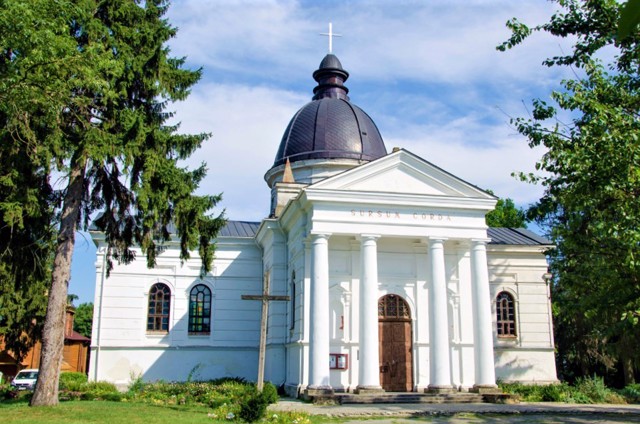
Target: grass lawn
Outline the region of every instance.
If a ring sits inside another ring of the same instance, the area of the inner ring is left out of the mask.
[[[94,423],[117,424],[140,424],[209,423],[226,422],[222,420],[215,420],[207,415],[211,411],[203,407],[199,408],[157,406],[137,403],[94,401],[70,401],[61,403],[55,407],[42,407],[32,408],[26,403],[21,402],[15,403],[0,403],[0,423],[7,423],[36,424],[62,423],[69,424]]]

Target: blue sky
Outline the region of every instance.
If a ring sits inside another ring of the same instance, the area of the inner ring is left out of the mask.
[[[311,99],[314,82],[311,75],[328,51],[328,38],[319,34],[328,31],[328,22],[333,22],[333,31],[343,36],[334,39],[333,50],[351,76],[346,83],[352,102],[364,109],[376,122],[389,152],[394,146],[405,148],[453,174],[479,187],[492,189],[499,197],[511,197],[521,207],[536,201],[543,189],[522,183],[511,176],[514,171],[532,172],[543,150],[532,150],[509,123],[510,117],[527,116],[533,98],[548,99],[551,91],[559,88],[561,79],[571,77],[569,69],[550,69],[540,65],[544,58],[570,51],[569,42],[537,33],[516,49],[502,53],[494,48],[510,35],[504,23],[514,16],[531,25],[547,22],[557,5],[543,0],[464,0],[290,1],[174,0],[167,17],[180,30],[170,45],[173,56],[186,56],[188,68],[203,68],[203,78],[186,101],[171,106],[184,133],[211,132],[213,137],[185,164],[192,167],[205,160],[210,170],[200,189],[202,193],[223,193],[221,205],[229,219],[258,221],[268,215],[270,192],[262,176],[271,167],[282,135],[293,114]],[[95,279],[95,248],[87,235],[78,236],[69,292],[79,295],[81,302],[93,301]]]

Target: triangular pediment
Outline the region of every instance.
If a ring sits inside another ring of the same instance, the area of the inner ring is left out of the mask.
[[[418,195],[482,198],[491,199],[495,198],[486,192],[445,171],[425,160],[405,150],[401,149],[382,158],[326,179],[309,187],[313,189],[364,192],[373,192]]]

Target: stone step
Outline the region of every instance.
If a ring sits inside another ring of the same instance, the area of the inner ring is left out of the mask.
[[[379,394],[335,394],[336,401],[342,404],[365,404],[388,403],[432,403],[436,404],[447,403],[480,403],[484,402],[483,396],[476,393],[433,394],[431,393],[383,393]]]

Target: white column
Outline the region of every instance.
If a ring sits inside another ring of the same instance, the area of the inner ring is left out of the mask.
[[[472,286],[474,317],[474,336],[476,371],[474,388],[496,388],[493,344],[493,338],[490,294],[486,248],[486,240],[472,240],[471,253]]]
[[[328,238],[330,234],[311,234],[311,276],[310,299],[310,326],[309,359],[310,365],[308,390],[317,391],[331,391],[329,363],[330,359],[330,350],[329,341],[330,337],[329,318],[330,309],[329,298]]]
[[[429,247],[431,286],[430,300],[431,318],[430,350],[431,364],[431,375],[429,387],[429,391],[451,391],[452,389],[448,324],[447,295],[444,250],[444,239],[430,239]]]
[[[379,345],[378,322],[378,279],[377,246],[376,240],[380,236],[370,235],[361,235],[361,271],[360,286],[359,351],[359,383],[357,387],[358,393],[373,391],[381,391],[379,372]]]

